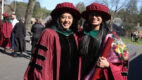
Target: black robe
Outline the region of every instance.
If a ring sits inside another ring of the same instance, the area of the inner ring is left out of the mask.
[[[17,52],[21,52],[25,51],[25,46],[26,48],[25,43],[25,41],[26,31],[24,23],[23,24],[20,20],[20,22],[16,24],[13,30],[14,34],[14,51]]]
[[[81,80],[85,80],[83,79],[88,75],[95,65],[98,58],[102,52],[103,46],[103,40],[104,40],[107,33],[108,33],[105,29],[101,31],[100,30],[96,37],[95,39],[93,36],[86,34],[82,33],[82,36],[80,36],[79,43],[80,54],[82,58],[81,69]]]

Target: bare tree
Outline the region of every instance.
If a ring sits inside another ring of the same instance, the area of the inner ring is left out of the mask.
[[[84,3],[83,2],[79,2],[78,4],[77,2],[76,9],[77,7],[81,14],[84,10],[85,11],[86,8]],[[85,20],[82,18],[81,18],[79,22],[80,25],[84,25],[83,24]]]
[[[121,9],[126,7],[129,1],[132,1],[130,0],[95,0],[98,2],[103,4],[107,6],[111,12],[110,12],[112,16],[112,18],[116,16],[117,14],[116,13]]]
[[[77,2],[76,9],[77,7],[79,11],[82,12],[86,9],[84,3],[83,2],[79,2],[78,4]]]
[[[93,2],[97,2],[105,5],[109,8],[109,13],[110,11],[111,17],[110,24],[112,25],[113,19],[117,16],[117,12],[123,8],[125,8],[127,5],[129,1],[132,1],[130,0],[93,0]],[[111,30],[112,28],[112,27],[111,25]]]
[[[29,0],[26,12],[25,19],[25,28],[26,26],[27,30],[30,25],[30,21],[32,17],[33,11],[35,4],[36,0]]]

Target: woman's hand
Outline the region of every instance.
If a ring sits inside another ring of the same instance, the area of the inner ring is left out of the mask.
[[[109,63],[105,57],[99,57],[98,61],[97,62],[97,66],[101,67],[102,68],[108,68],[109,67]]]
[[[128,58],[128,53],[127,56],[124,56],[124,61],[128,61],[129,57]]]

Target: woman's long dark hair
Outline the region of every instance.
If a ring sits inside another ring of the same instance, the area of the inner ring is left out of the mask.
[[[59,20],[61,16],[60,14],[58,17],[52,17],[51,21],[48,23],[46,23],[46,28],[50,28],[50,27],[54,26],[58,28],[59,28],[59,29],[64,31],[64,30],[61,24],[60,25],[60,20]],[[78,27],[77,29],[78,23],[78,19],[76,19],[73,15],[73,22],[70,28],[72,32],[73,30],[74,33],[78,32]],[[70,14],[71,14],[71,13],[70,12]]]
[[[102,46],[102,42],[104,39],[107,33],[109,33],[110,31],[109,27],[108,27],[108,24],[106,23],[106,21],[104,21],[101,23],[100,29],[96,39],[97,39],[98,43],[97,44],[100,44],[98,45],[99,48],[102,48],[100,46]],[[89,45],[91,40],[91,37],[88,36],[88,35],[84,36],[82,42],[80,43],[80,50],[81,52],[80,53],[81,53],[81,55],[86,55],[89,52]],[[83,26],[83,31],[88,32],[92,30],[92,27],[91,24],[88,22],[88,20],[84,23],[84,26]],[[99,53],[95,55],[99,55]],[[94,42],[95,43],[95,42]],[[95,44],[94,45],[95,45]]]

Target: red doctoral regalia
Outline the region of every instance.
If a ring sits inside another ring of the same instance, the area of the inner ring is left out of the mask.
[[[61,46],[59,36],[55,30],[49,28],[45,30],[44,30],[42,34],[41,35],[41,36],[38,41],[38,48],[37,46],[34,50],[35,53],[33,55],[35,56],[31,58],[30,63],[26,71],[24,76],[24,80],[59,80],[60,70],[61,62],[60,64],[61,58]],[[78,44],[77,42],[77,38],[75,34],[74,36],[76,44]],[[79,77],[78,78],[79,80]]]
[[[3,24],[1,21],[1,27],[0,31],[1,35],[0,42],[0,46],[4,47],[5,48],[10,48],[10,38],[12,30],[12,25],[7,19],[6,22],[5,20]]]

